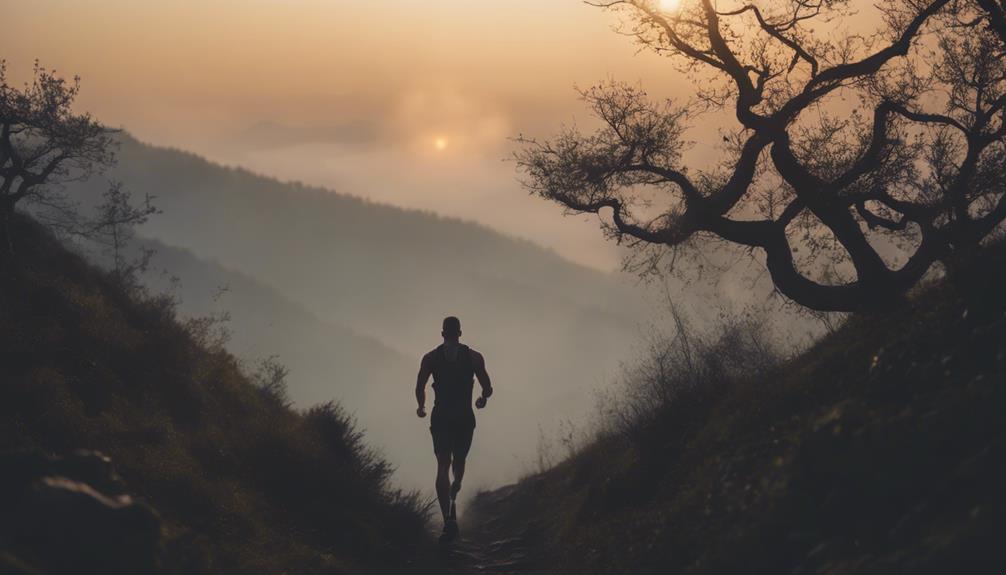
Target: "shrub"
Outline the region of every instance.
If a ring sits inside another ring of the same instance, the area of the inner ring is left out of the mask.
[[[602,421],[607,422],[604,431],[615,433],[638,445],[651,436],[657,423],[683,394],[689,394],[691,399],[730,382],[748,381],[761,378],[779,363],[780,355],[764,330],[763,322],[759,318],[730,316],[726,321],[704,331],[697,328],[677,310],[671,309],[674,331],[670,334],[654,331],[649,335],[639,361],[628,367],[614,388],[603,394],[600,407]]]

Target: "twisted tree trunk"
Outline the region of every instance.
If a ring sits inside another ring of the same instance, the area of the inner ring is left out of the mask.
[[[13,236],[11,228],[12,222],[11,222],[14,209],[14,205],[12,201],[5,199],[0,207],[0,227],[2,231],[5,251],[7,256],[14,256],[14,251]]]

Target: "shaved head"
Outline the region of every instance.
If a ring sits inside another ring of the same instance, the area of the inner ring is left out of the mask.
[[[443,320],[442,327],[442,335],[445,337],[459,337],[461,334],[461,327],[460,320],[454,316],[448,316]]]

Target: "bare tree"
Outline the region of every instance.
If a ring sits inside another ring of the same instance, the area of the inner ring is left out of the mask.
[[[150,216],[161,212],[153,206],[151,197],[147,194],[141,204],[135,204],[132,200],[132,194],[119,182],[111,182],[108,188],[103,194],[102,201],[97,207],[97,215],[80,228],[79,233],[107,251],[111,261],[111,276],[130,289],[139,289],[139,275],[145,271],[155,252],[152,248],[141,247],[136,257],[128,257],[127,249],[134,238],[136,226],[147,222]]]
[[[978,14],[978,18],[973,18],[968,22],[973,24],[986,23],[999,38],[1006,42],[1006,4],[1001,0],[975,0],[982,12]]]
[[[877,4],[883,25],[874,33],[836,34],[852,11],[847,0],[715,1],[683,0],[676,10],[662,10],[654,0],[627,0],[590,3],[622,14],[625,31],[645,48],[667,56],[695,84],[695,98],[686,104],[651,102],[641,88],[609,82],[581,93],[602,124],[592,135],[570,127],[548,142],[525,137],[516,158],[527,188],[573,212],[603,214],[602,224],[609,236],[641,249],[695,247],[714,238],[761,252],[777,290],[799,304],[820,311],[851,311],[880,308],[902,297],[934,264],[971,251],[1006,218],[1003,179],[1006,93],[1003,43],[991,26],[961,26],[988,16],[977,2],[905,0]],[[722,155],[709,167],[685,166],[690,125],[700,113],[727,112],[736,119],[736,130],[723,135]]]
[[[87,114],[74,112],[72,107],[79,90],[79,79],[69,82],[35,63],[33,79],[21,88],[8,85],[5,62],[0,61],[0,221],[9,252],[13,249],[9,220],[18,204],[31,205],[50,226],[71,231],[79,230],[80,217],[75,204],[65,193],[63,184],[86,178],[109,165],[113,159],[112,132]]]

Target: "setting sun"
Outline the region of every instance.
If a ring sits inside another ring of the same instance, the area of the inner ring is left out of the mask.
[[[1006,529],[1006,0],[0,0],[0,512],[0,575],[280,573],[560,575],[806,573],[1006,573],[1000,534]]]

